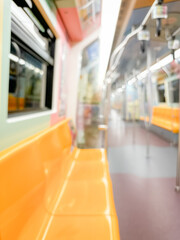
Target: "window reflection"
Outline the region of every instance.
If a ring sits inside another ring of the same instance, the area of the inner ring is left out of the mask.
[[[86,0],[77,0],[77,2],[79,14],[81,21],[83,29],[85,29],[87,27],[87,23],[93,20],[93,22],[96,18],[99,13],[100,15],[101,9],[101,0],[96,0],[92,1]]]
[[[10,60],[10,64],[9,87],[9,92],[8,113],[10,114],[15,112],[19,112],[23,111],[43,109],[45,106],[45,102],[44,104],[45,99],[42,99],[43,95],[42,92],[44,84],[45,76],[44,65],[46,65],[35,57],[31,55],[22,48],[16,44],[15,46],[12,41],[11,46],[11,52],[9,56]]]
[[[179,80],[177,79],[175,80],[174,80],[170,82],[169,83],[169,89],[171,97],[170,100],[171,103],[179,103]]]
[[[82,59],[81,72],[79,81],[78,92],[77,120],[77,127],[78,131],[77,138],[77,143],[78,147],[83,148],[91,148],[101,146],[100,137],[100,133],[98,129],[99,122],[100,106],[100,91],[98,85],[98,81],[99,59],[99,40],[96,40],[82,50]]]
[[[166,101],[165,96],[165,86],[163,82],[162,84],[158,84],[158,91],[159,101],[160,103],[164,103]]]

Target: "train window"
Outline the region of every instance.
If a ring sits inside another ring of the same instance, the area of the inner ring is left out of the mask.
[[[34,3],[32,1],[14,0],[11,6],[11,45],[9,57],[10,61],[9,86],[8,109],[8,116],[14,116],[14,114],[20,114],[35,111],[42,111],[51,109],[52,103],[53,70],[54,60],[54,54],[55,38],[45,21],[40,14]]]
[[[82,54],[81,70],[78,89],[78,94],[77,117],[77,127],[78,131],[77,140],[77,145],[82,148],[87,147],[96,147],[99,143],[99,133],[98,126],[99,122],[100,106],[100,94],[98,86],[97,80],[99,65],[99,40],[97,39],[91,43],[83,49]]]
[[[92,1],[86,0],[79,0],[75,1],[77,2],[79,14],[81,20],[82,26],[85,29],[87,27],[87,23],[93,20],[94,21],[99,13],[101,12],[101,0],[96,0]]]
[[[66,110],[66,89],[65,80],[66,66],[66,62],[67,48],[65,44],[62,49],[61,67],[61,80],[60,87],[59,102],[60,100],[59,109],[59,115],[60,117],[65,116]]]
[[[169,83],[170,96],[171,96],[170,102],[173,103],[179,103],[179,79],[175,79],[177,80],[174,80],[170,82]]]
[[[165,86],[163,82],[162,84],[158,84],[157,88],[158,90],[159,102],[160,102],[164,103],[165,101]]]

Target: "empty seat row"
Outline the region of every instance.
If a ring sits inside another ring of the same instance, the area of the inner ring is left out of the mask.
[[[153,107],[152,119],[151,122],[152,124],[165,129],[174,133],[178,133],[179,131],[179,108],[173,108],[162,106],[157,106]],[[145,117],[140,117],[140,120],[144,120],[149,121],[149,119],[148,117],[144,118]]]
[[[0,240],[24,239],[29,240],[35,239],[39,240],[43,239],[50,240],[63,239],[76,240],[84,239],[89,240],[93,239],[114,240],[119,239],[119,232],[117,216],[114,204],[112,186],[110,178],[106,153],[104,149],[72,149],[71,134],[67,119],[64,121],[18,144],[0,153]]]

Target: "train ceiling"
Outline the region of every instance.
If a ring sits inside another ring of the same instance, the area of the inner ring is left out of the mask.
[[[165,31],[168,31],[170,35],[175,31],[180,28],[180,1],[169,1],[165,4],[168,6],[168,19],[162,20],[162,31],[160,37],[156,37],[156,24],[154,19],[153,21],[150,17],[147,23],[147,28],[150,32],[150,36],[151,36],[149,44],[150,46],[152,56],[152,63],[166,55],[171,52],[170,51],[167,46],[167,41],[165,35]],[[120,85],[123,84],[125,77],[132,76],[136,72],[141,72],[146,66],[146,62],[147,56],[146,52],[142,53],[140,49],[140,41],[137,40],[137,35],[136,37],[131,38],[126,46],[124,51],[119,62],[116,72],[117,72],[115,82],[114,84],[117,85],[117,82],[120,82]],[[123,36],[124,37],[131,32],[133,28],[137,28],[139,26],[149,10],[150,7],[146,7],[149,2],[153,3],[153,1],[142,1],[138,0],[135,5],[135,7],[132,13]],[[180,39],[180,32],[177,36],[178,39]],[[117,42],[112,50],[118,45]],[[142,8],[136,8],[140,6]]]

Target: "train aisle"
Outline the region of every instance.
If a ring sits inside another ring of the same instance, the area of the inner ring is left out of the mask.
[[[109,142],[108,157],[113,187],[116,209],[118,217],[121,240],[176,240],[180,239],[180,195],[174,191],[175,184],[176,168],[177,148],[173,146],[169,143],[152,133],[149,134],[150,148],[150,158],[146,158],[146,130],[140,127],[138,123],[126,123],[122,121],[120,115],[116,110],[112,110],[109,125]]]

